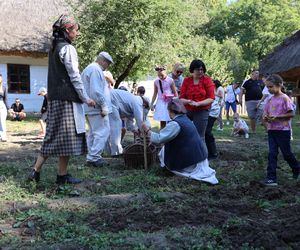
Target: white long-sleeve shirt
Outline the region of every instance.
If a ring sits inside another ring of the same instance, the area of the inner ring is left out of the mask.
[[[172,140],[179,134],[180,130],[180,126],[177,122],[173,121],[171,121],[166,124],[166,125],[159,133],[151,132],[151,141],[158,144],[164,144]]]
[[[70,78],[70,80],[76,91],[80,99],[85,103],[90,99],[85,90],[79,71],[79,66],[77,52],[75,48],[70,44],[63,46],[59,52],[59,56],[62,63],[64,64]],[[74,118],[77,133],[79,134],[85,132],[85,124],[84,109],[82,104],[73,102]]]
[[[86,91],[92,100],[93,99],[96,103],[96,107],[88,107],[85,103],[84,107],[85,109],[85,113],[89,115],[98,114],[101,112],[99,111],[105,110],[109,112],[107,113],[111,113],[112,109],[111,102],[111,96],[108,84],[105,79],[104,72],[103,74],[103,69],[101,67],[98,63],[94,62],[87,66],[83,71],[81,75]]]
[[[111,100],[112,104],[119,112],[121,119],[125,118],[126,126],[128,130],[132,131],[136,129],[136,127],[133,123],[133,119],[135,119],[137,127],[140,129],[142,128],[143,118],[143,102],[141,98],[132,94],[127,91],[118,89],[113,89],[110,91],[111,95]]]
[[[85,103],[90,99],[85,89],[80,75],[79,68],[78,57],[76,49],[70,44],[63,46],[59,52],[60,59],[63,64],[64,64],[70,78],[71,82],[73,85],[80,99]]]

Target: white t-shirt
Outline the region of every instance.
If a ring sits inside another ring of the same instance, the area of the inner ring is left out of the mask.
[[[247,124],[244,120],[240,118],[239,121],[235,122],[237,121],[234,121],[233,126],[233,128],[243,129],[244,131],[248,133],[249,129]]]
[[[235,102],[236,98],[236,95],[237,97],[240,93],[240,88],[235,89],[234,90],[233,85],[229,85],[228,87],[227,85],[226,92],[226,96],[225,101],[231,103]]]
[[[265,86],[262,92],[263,96],[267,95],[267,96],[261,104],[262,105],[264,106],[267,102],[273,95],[274,94],[271,94],[266,86]]]

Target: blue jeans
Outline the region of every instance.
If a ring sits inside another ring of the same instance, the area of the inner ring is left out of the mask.
[[[290,141],[291,131],[270,130],[269,129],[268,133],[269,153],[268,158],[267,177],[268,179],[276,181],[276,180],[277,157],[279,152],[278,149],[279,147],[281,151],[285,160],[293,170],[298,169],[300,169],[300,167],[299,163],[292,152],[291,153]]]
[[[232,102],[232,103],[226,101],[225,105],[225,109],[228,113],[230,109],[230,106],[235,114],[236,113],[237,107],[237,106],[236,102]]]

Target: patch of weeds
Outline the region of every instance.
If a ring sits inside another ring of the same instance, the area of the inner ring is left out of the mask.
[[[214,227],[206,226],[208,227],[186,227],[174,229],[171,229],[166,232],[167,239],[172,243],[180,247],[178,248],[187,249],[223,249],[227,244],[223,238],[223,233],[221,229]]]
[[[269,210],[272,208],[272,205],[270,201],[266,200],[258,200],[256,203],[259,208],[263,209],[268,211]]]
[[[234,217],[236,216],[228,218],[225,224],[225,227],[235,226],[238,225],[242,225],[244,223],[242,219],[238,217]]]

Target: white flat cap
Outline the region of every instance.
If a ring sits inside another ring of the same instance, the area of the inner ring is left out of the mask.
[[[104,51],[103,51],[99,53],[99,57],[101,55],[103,57],[108,61],[111,63],[113,63],[113,60],[110,54]]]
[[[45,87],[41,87],[38,92],[38,94],[39,96],[42,92],[47,93],[47,91]]]

